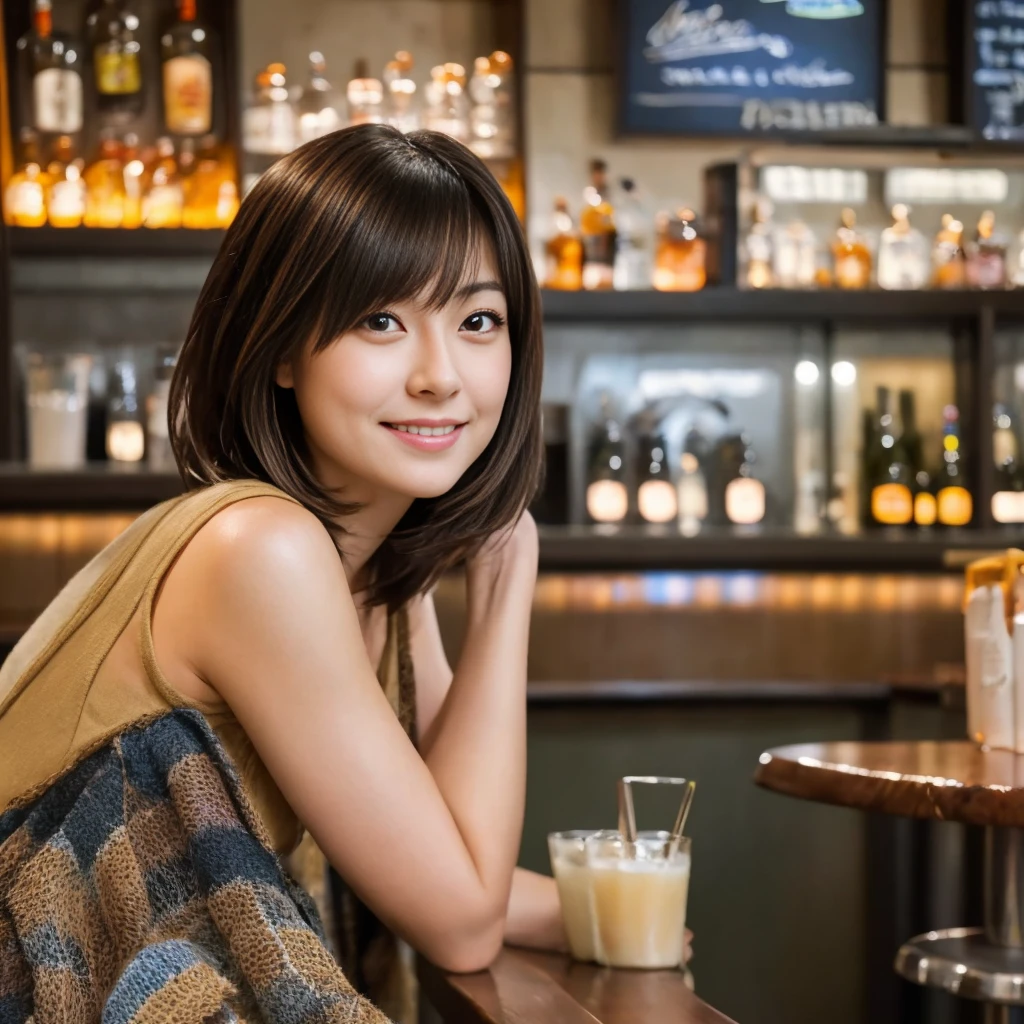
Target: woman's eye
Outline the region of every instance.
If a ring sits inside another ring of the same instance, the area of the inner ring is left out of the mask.
[[[398,325],[397,319],[389,314],[379,313],[367,317],[363,324],[372,332],[384,333],[396,329]]]
[[[471,333],[486,333],[503,325],[505,320],[498,314],[493,312],[481,312],[470,315],[462,324],[461,329]]]

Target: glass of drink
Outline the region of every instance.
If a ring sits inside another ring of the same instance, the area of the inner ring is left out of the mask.
[[[686,911],[691,861],[690,839],[659,832],[639,832],[635,842],[630,842],[619,833],[596,833],[584,839],[584,875],[590,895],[594,952],[597,962],[607,966],[623,968],[674,969],[683,964]]]
[[[26,392],[29,465],[33,468],[75,469],[84,466],[86,454],[86,430],[91,356],[82,354],[52,353],[28,353],[26,369]]]
[[[548,846],[553,872],[558,888],[560,902],[571,954],[576,960],[593,961],[597,959],[595,942],[596,936],[592,910],[592,894],[586,856],[586,843],[589,838],[612,834],[596,830],[575,830],[548,834]]]

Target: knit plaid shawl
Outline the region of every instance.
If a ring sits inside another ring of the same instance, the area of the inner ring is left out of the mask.
[[[176,710],[124,731],[36,793],[0,814],[0,1024],[142,1024],[258,1022],[292,1024],[389,1024],[385,1015],[354,990],[324,944],[321,924],[311,899],[283,869],[225,751],[199,711]]]

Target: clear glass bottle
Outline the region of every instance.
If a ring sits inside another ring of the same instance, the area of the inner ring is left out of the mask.
[[[59,136],[54,148],[53,157],[48,166],[47,215],[50,226],[62,228],[73,228],[81,225],[84,217],[86,192],[82,175],[83,161],[77,157],[72,136]]]
[[[826,282],[820,279],[817,257],[818,253],[817,239],[810,226],[800,220],[794,220],[775,235],[774,268],[775,283],[779,287],[789,289],[808,289],[816,286],[827,287],[831,282],[831,274]]]
[[[297,131],[298,143],[304,143],[331,133],[341,127],[340,106],[333,87],[326,77],[326,63],[322,53],[314,51],[309,54],[309,66],[307,83],[303,88],[297,103],[298,118]]]
[[[47,222],[47,193],[50,183],[49,175],[42,165],[37,132],[27,126],[20,131],[20,157],[15,170],[8,182],[5,190],[3,208],[5,223],[21,227],[39,227]]]
[[[724,494],[724,508],[726,520],[732,525],[755,526],[764,520],[767,508],[765,484],[757,477],[754,467],[756,454],[748,436],[742,434],[726,436],[719,444],[719,461],[726,467],[736,466],[725,485]]]
[[[1000,404],[995,406],[993,413],[993,454],[995,466],[995,483],[991,506],[993,520],[1000,524],[1024,524],[1024,465],[1021,461],[1018,436],[1008,407]]]
[[[544,287],[559,290],[579,290],[582,286],[582,268],[583,250],[579,234],[576,230],[569,212],[567,200],[563,197],[556,197],[552,224],[552,232],[545,246],[546,270]]]
[[[649,524],[664,524],[676,521],[678,514],[678,501],[676,488],[672,482],[667,455],[667,440],[659,422],[653,413],[645,410],[638,415],[635,422],[635,470],[633,477],[636,488],[636,518],[638,522]]]
[[[414,63],[412,55],[409,51],[402,50],[396,52],[393,59],[385,67],[383,78],[385,94],[385,111],[387,123],[403,132],[416,131],[420,126],[420,114],[418,104],[417,86],[411,74]]]
[[[677,480],[677,499],[680,532],[686,536],[694,536],[699,533],[709,513],[707,480],[703,471],[702,462],[707,456],[709,448],[706,437],[693,427],[684,438],[680,460],[680,470]]]
[[[970,287],[986,290],[1005,289],[1007,281],[1006,240],[996,229],[994,211],[985,211],[979,219],[974,240],[967,248],[966,279]]]
[[[887,290],[918,290],[927,286],[930,273],[929,246],[925,236],[911,225],[909,219],[909,208],[904,204],[895,204],[892,209],[893,224],[882,232],[878,250],[877,282],[880,288]]]
[[[181,228],[184,203],[184,191],[173,141],[166,136],[158,140],[157,153],[158,159],[144,183],[142,210],[143,226],[150,228]]]
[[[137,35],[140,18],[124,4],[124,0],[101,0],[99,7],[90,12],[86,20],[86,27],[92,58],[97,110],[102,120],[110,124],[125,124],[140,115],[144,105],[143,81],[141,63],[141,45]]]
[[[380,123],[384,122],[383,97],[383,86],[379,80],[370,76],[368,62],[364,59],[358,59],[355,65],[353,78],[348,83],[346,92],[348,107],[349,125]]]
[[[583,249],[583,287],[588,290],[608,290],[613,287],[616,244],[616,228],[614,211],[610,199],[606,174],[607,166],[604,160],[594,159],[590,163],[591,183],[584,189],[582,211],[580,217],[580,231]]]
[[[177,362],[177,348],[172,346],[160,346],[157,351],[153,390],[146,400],[146,455],[149,468],[154,472],[163,473],[174,472],[176,467],[169,436],[169,419],[168,415],[170,382]]]
[[[690,292],[702,289],[706,282],[706,242],[699,234],[694,211],[684,207],[672,215],[661,213],[658,219],[659,238],[656,252],[653,285],[656,290]]]
[[[941,219],[941,227],[935,238],[932,249],[933,287],[943,290],[958,290],[964,287],[966,280],[965,256],[962,243],[963,224],[947,212]]]
[[[773,287],[776,283],[774,274],[773,231],[771,223],[772,206],[769,200],[761,196],[754,205],[751,228],[747,234],[744,245],[744,261],[743,280],[746,287],[753,289],[761,289]]]
[[[119,228],[123,226],[127,196],[124,179],[124,168],[122,143],[109,129],[101,137],[97,156],[85,169],[83,176],[86,188],[86,204],[83,221],[86,227]]]
[[[496,51],[488,57],[478,57],[474,64],[474,71],[469,84],[469,93],[473,104],[470,114],[470,147],[483,160],[505,160],[515,156],[515,117],[513,60],[505,51]]]
[[[859,290],[868,288],[871,280],[872,264],[872,256],[864,238],[856,227],[856,215],[854,210],[848,207],[842,211],[841,223],[833,243],[834,273],[834,283],[836,287],[849,290]]]
[[[600,420],[593,428],[588,447],[585,505],[587,514],[591,522],[601,524],[621,523],[626,517],[629,503],[626,482],[625,446],[621,428],[615,416],[610,397],[602,393]]]
[[[633,178],[621,178],[620,183],[621,194],[615,210],[616,246],[613,274],[613,285],[616,290],[646,290],[651,288],[653,269],[653,225],[650,213],[640,197]]]
[[[106,447],[107,456],[111,461],[135,463],[141,461],[145,453],[145,434],[142,421],[136,362],[129,354],[123,354],[113,365],[108,383],[108,397]]]
[[[197,19],[196,0],[177,0],[178,20],[161,35],[161,52],[164,122],[166,130],[173,135],[200,136],[209,133],[213,126],[214,50],[209,28]]]
[[[468,142],[470,106],[466,90],[466,76],[464,67],[454,62],[432,67],[430,80],[425,89],[424,123],[426,128],[442,132],[463,143]]]
[[[52,31],[52,0],[33,0],[32,29],[17,41],[16,47],[19,58],[19,76],[25,96],[30,97],[30,125],[41,133],[74,135],[83,129],[83,109],[82,48],[76,40]]]

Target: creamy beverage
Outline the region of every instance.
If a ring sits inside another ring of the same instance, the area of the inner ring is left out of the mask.
[[[548,838],[553,873],[557,884],[564,923],[572,956],[581,961],[597,960],[595,942],[596,936],[592,908],[592,896],[589,870],[586,863],[585,839],[600,834],[594,831],[581,830],[573,832],[553,833]]]

